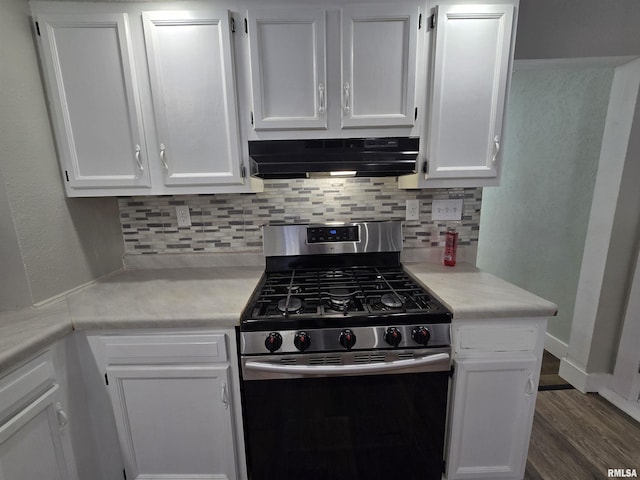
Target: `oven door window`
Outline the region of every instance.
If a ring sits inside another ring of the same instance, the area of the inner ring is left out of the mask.
[[[245,429],[250,480],[370,480],[395,478],[406,480],[440,480],[442,475],[444,438],[449,372],[432,372],[392,375],[244,381]]]

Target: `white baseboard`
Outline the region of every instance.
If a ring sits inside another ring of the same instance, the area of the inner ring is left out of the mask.
[[[560,340],[556,337],[547,332],[545,334],[544,347],[547,351],[559,359],[563,359],[567,355],[568,349],[568,344]]]
[[[626,399],[617,393],[607,387],[605,387],[600,389],[598,393],[604,398],[637,421],[640,422],[640,402],[633,402]]]
[[[580,367],[573,363],[565,357],[561,359],[559,372],[559,376],[565,380],[582,393],[594,392],[598,392],[602,389],[608,387],[609,383],[612,378],[612,375],[608,373],[587,373]]]

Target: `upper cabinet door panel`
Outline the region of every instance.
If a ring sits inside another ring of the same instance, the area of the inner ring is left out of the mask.
[[[159,158],[155,159],[164,171],[165,185],[201,185],[242,183],[240,168],[240,152],[234,69],[233,63],[229,13],[225,10],[207,10],[206,12],[168,11],[142,12],[157,134]]]
[[[416,51],[418,27],[418,10],[408,6],[368,6],[341,9],[342,37],[342,127],[410,126],[414,125],[416,58]]]
[[[326,107],[327,101],[325,67],[326,62],[325,27],[325,11],[301,8],[274,9],[256,9],[248,10],[250,60],[253,101],[253,121],[255,130],[272,129],[327,129]]]
[[[86,15],[82,14],[56,15],[37,16],[41,37],[41,50],[45,75],[49,89],[55,130],[59,152],[71,188],[150,186],[149,180],[140,106],[137,90],[127,14]]]
[[[429,162],[428,178],[497,177],[496,162],[500,148],[505,100],[509,71],[511,42],[514,7],[510,5],[457,5],[437,7],[435,37],[432,67],[433,80],[427,157]]]

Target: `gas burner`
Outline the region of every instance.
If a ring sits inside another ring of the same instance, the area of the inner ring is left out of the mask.
[[[380,300],[381,304],[389,308],[400,308],[403,304],[402,300],[394,293],[386,293],[382,295]]]
[[[287,304],[287,298],[283,298],[278,301],[277,307],[280,312],[285,313],[296,313],[302,310],[303,303],[301,299],[297,297],[290,297]]]
[[[329,290],[329,301],[330,305],[334,310],[338,310],[342,311],[347,309],[352,301],[355,293],[346,288],[334,288]]]

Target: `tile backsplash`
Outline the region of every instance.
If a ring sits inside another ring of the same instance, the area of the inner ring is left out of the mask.
[[[404,220],[406,200],[417,199],[420,204],[420,220],[404,222],[405,248],[442,247],[447,226],[455,225],[459,234],[459,245],[474,245],[478,242],[482,188],[433,189],[429,190],[399,190],[395,178],[357,178],[342,179],[312,179],[268,180],[264,181],[264,192],[255,194],[227,194],[123,197],[118,200],[126,254],[149,254],[259,251],[262,247],[261,225],[269,223],[319,223],[335,221],[345,222],[367,220]],[[431,222],[432,199],[463,199],[462,222]],[[177,227],[176,205],[188,205],[191,217],[192,227]]]

